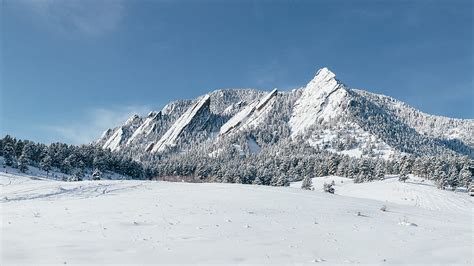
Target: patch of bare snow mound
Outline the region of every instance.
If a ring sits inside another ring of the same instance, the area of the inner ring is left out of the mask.
[[[9,198],[30,197],[26,200],[0,200],[2,242],[0,265],[23,264],[157,264],[280,264],[284,265],[297,264],[325,263],[329,265],[350,263],[365,264],[461,264],[472,265],[472,218],[470,212],[447,212],[442,209],[434,210],[387,202],[387,211],[380,211],[381,201],[337,195],[291,188],[230,184],[198,184],[143,181],[94,181],[69,183],[47,180],[32,180],[27,177],[7,176],[3,172],[0,176],[2,195]],[[103,188],[116,190],[112,193],[102,193]],[[417,226],[402,226],[401,222],[417,224]],[[58,195],[46,196],[63,190],[68,192]],[[336,194],[344,187],[336,184]],[[30,195],[47,195],[35,197]]]

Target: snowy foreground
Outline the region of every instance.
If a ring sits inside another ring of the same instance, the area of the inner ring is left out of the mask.
[[[224,184],[196,184],[141,181],[88,181],[71,183],[41,179],[32,179],[27,176],[0,173],[1,247],[1,265],[20,264],[90,264],[115,263],[128,264],[147,263],[288,264],[393,264],[473,264],[473,222],[472,218],[473,200],[465,194],[437,190],[431,184],[417,181],[404,184],[392,179],[364,184],[353,184],[350,180],[336,177],[314,179],[315,191],[304,191],[298,188],[283,188],[248,185]],[[336,195],[319,192],[323,182],[336,181]],[[384,204],[388,209],[384,212],[380,210]]]

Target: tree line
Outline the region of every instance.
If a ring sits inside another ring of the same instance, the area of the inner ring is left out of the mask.
[[[152,171],[146,168],[140,163],[123,154],[118,153],[114,153],[109,150],[105,150],[93,144],[76,146],[62,143],[52,143],[48,145],[37,143],[27,140],[21,140],[7,135],[0,140],[0,154],[3,158],[4,166],[16,167],[22,172],[27,172],[30,166],[36,167],[44,171],[48,174],[53,170],[59,172],[69,175],[75,176],[78,180],[89,174],[109,171],[135,179],[142,179],[149,178]]]

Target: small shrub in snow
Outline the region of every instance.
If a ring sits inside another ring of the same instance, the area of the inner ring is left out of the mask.
[[[324,183],[323,188],[324,191],[329,193],[334,194],[335,190],[335,188],[333,187],[335,183],[334,182],[333,180],[332,183],[328,184],[329,183]]]
[[[407,179],[408,181],[408,176],[407,175],[402,173],[402,174],[399,175],[399,181],[402,182],[406,182]]]
[[[408,221],[406,217],[404,217],[404,219],[399,222],[399,225],[408,226],[410,226],[417,227],[418,225],[414,223]]]
[[[80,176],[74,175],[75,176],[71,176],[66,180],[69,182],[73,182],[82,181],[82,178]]]
[[[101,172],[97,167],[93,172],[92,175],[92,180],[100,180],[101,178],[102,173]]]

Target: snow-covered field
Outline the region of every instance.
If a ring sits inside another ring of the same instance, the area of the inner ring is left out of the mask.
[[[198,184],[145,181],[99,181],[63,182],[12,174],[0,173],[1,253],[0,265],[23,264],[93,264],[113,263],[130,264],[151,263],[250,264],[366,264],[444,264],[473,264],[473,200],[465,194],[437,190],[430,184],[415,179],[403,184],[394,179],[362,184],[353,184],[350,180],[334,177],[314,179],[315,191],[306,191],[293,187],[286,188],[230,184]],[[319,187],[336,178],[336,194],[321,193]],[[388,209],[384,212],[379,210],[384,204]]]

